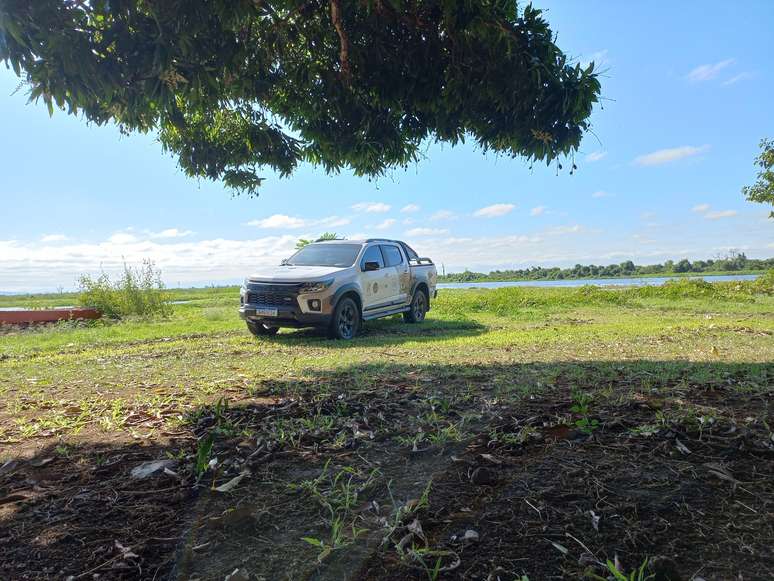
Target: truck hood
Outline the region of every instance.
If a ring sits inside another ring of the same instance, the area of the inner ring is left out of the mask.
[[[277,266],[273,267],[266,267],[258,270],[249,276],[249,281],[254,282],[311,282],[323,279],[330,276],[347,269],[338,267],[316,266]]]

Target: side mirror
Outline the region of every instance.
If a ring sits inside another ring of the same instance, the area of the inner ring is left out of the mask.
[[[286,266],[288,264],[289,258],[285,258],[281,260],[280,265],[281,266]]]
[[[380,266],[378,262],[374,261],[365,261],[363,270],[366,271],[375,271],[380,269]]]

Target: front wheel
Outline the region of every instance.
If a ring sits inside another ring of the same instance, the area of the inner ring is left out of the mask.
[[[423,290],[417,290],[412,298],[409,311],[403,313],[404,320],[409,323],[421,323],[425,318],[428,307],[428,301],[427,296]]]
[[[274,326],[270,326],[260,322],[253,322],[249,321],[246,323],[249,330],[253,335],[257,337],[262,336],[270,336],[274,335],[278,332],[279,328]]]
[[[349,340],[353,339],[357,334],[360,328],[361,316],[357,303],[351,298],[345,297],[339,301],[335,309],[329,330],[329,336],[336,339]]]

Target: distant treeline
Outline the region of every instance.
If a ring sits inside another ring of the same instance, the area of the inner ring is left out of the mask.
[[[764,259],[748,259],[744,253],[733,253],[728,256],[715,259],[690,261],[686,259],[677,261],[667,260],[664,264],[636,265],[631,261],[626,261],[619,264],[601,265],[584,265],[578,264],[570,268],[546,268],[537,266],[525,269],[503,270],[496,270],[487,274],[467,270],[463,272],[439,275],[439,282],[466,282],[528,280],[553,280],[595,278],[635,277],[638,276],[715,273],[738,273],[768,270],[774,268],[774,258]]]

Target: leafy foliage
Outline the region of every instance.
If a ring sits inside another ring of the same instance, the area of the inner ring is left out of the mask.
[[[146,260],[140,268],[132,268],[125,264],[123,273],[118,280],[112,281],[106,272],[95,278],[88,275],[82,275],[79,280],[80,294],[78,299],[81,305],[98,309],[107,317],[118,318],[129,315],[145,317],[157,315],[165,316],[171,313],[168,297],[160,277],[160,273],[151,261]]]
[[[582,432],[591,435],[599,426],[599,421],[591,416],[590,406],[594,399],[592,395],[586,392],[579,390],[574,390],[572,393],[573,404],[570,410],[578,416],[575,422],[576,427]]]
[[[761,152],[755,161],[756,165],[760,168],[755,184],[743,188],[742,192],[749,201],[774,205],[774,140],[768,139],[763,139],[760,143]],[[770,218],[774,218],[774,210],[770,214]]]
[[[577,150],[601,88],[592,63],[584,68],[570,62],[554,42],[554,34],[538,10],[529,5],[519,9],[515,0],[484,0],[473,2],[378,0],[345,3],[340,0],[171,0],[159,3],[136,0],[94,0],[89,2],[52,0],[1,0],[0,5],[0,58],[28,83],[30,100],[43,99],[51,113],[57,107],[96,123],[116,122],[125,132],[158,130],[163,147],[174,155],[188,175],[220,180],[239,190],[255,193],[262,180],[258,169],[268,167],[287,177],[303,161],[322,166],[331,173],[349,167],[356,175],[375,176],[419,160],[422,142],[429,138],[455,144],[471,136],[483,150],[548,162]]]
[[[538,266],[525,269],[494,270],[488,274],[468,271],[439,276],[439,282],[466,282],[522,280],[559,280],[568,279],[628,277],[642,275],[668,275],[675,274],[759,271],[774,268],[774,258],[762,259],[748,259],[744,253],[732,251],[725,255],[714,259],[690,261],[686,259],[682,259],[676,263],[668,259],[664,264],[636,265],[630,260],[619,264],[601,265],[585,265],[577,264],[570,268],[551,267],[547,268]]]
[[[647,570],[649,559],[645,559],[638,569],[633,570],[627,574],[621,570],[616,558],[615,562],[608,559],[606,562],[606,566],[610,575],[609,577],[604,577],[597,575],[590,571],[586,573],[586,578],[598,581],[608,581],[608,579],[613,579],[616,581],[649,581],[657,577],[653,574],[650,574]]]
[[[298,240],[295,246],[296,249],[300,249],[314,242],[319,242],[329,240],[334,240],[338,239],[338,234],[329,232],[325,232],[314,240],[304,239],[303,238]]]

